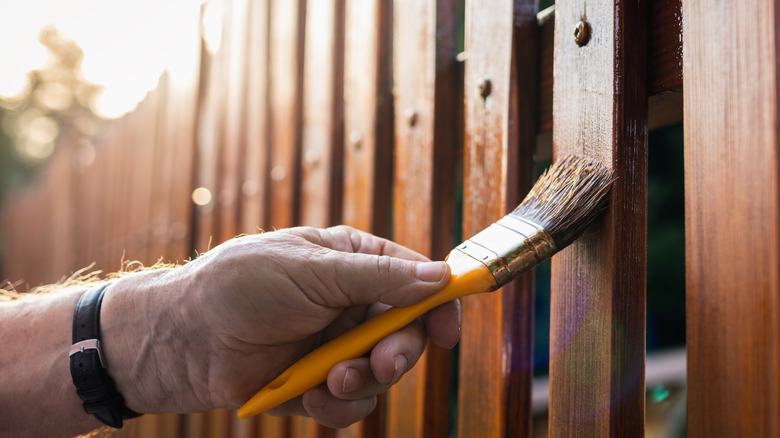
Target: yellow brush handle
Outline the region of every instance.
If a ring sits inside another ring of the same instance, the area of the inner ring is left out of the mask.
[[[452,276],[445,288],[433,295],[411,306],[391,309],[369,320],[336,338],[303,357],[257,393],[238,410],[238,418],[246,418],[259,414],[295,397],[325,381],[331,368],[342,361],[359,357],[366,353],[382,339],[404,327],[426,312],[449,301],[471,294],[489,291],[495,289],[496,283],[489,269],[484,265],[466,256],[461,256],[454,250],[446,262],[451,266]]]

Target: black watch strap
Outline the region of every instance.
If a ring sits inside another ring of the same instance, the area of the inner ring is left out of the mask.
[[[93,415],[104,424],[116,428],[121,428],[125,419],[137,417],[141,415],[127,408],[121,395],[117,390],[107,371],[100,342],[100,310],[107,283],[96,288],[91,289],[83,294],[79,300],[74,313],[73,334],[73,344],[69,351],[71,375],[79,397],[83,401],[83,405],[86,412]]]

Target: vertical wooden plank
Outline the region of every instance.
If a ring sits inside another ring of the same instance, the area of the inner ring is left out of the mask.
[[[309,226],[325,227],[337,224],[341,213],[341,180],[343,85],[344,0],[319,0],[306,2],[303,68],[303,79],[300,174],[301,183],[300,204],[300,224]],[[333,436],[334,431],[318,424],[309,418],[295,417],[291,419],[291,437],[322,437]]]
[[[341,216],[343,121],[343,90],[344,0],[315,1],[309,0],[307,4],[305,32],[304,57],[303,106],[300,221],[303,225],[325,227],[337,224]]]
[[[135,133],[135,139],[133,144],[124,145],[130,150],[132,161],[132,188],[131,192],[132,206],[126,214],[130,215],[131,229],[126,254],[129,260],[136,260],[147,266],[154,263],[148,257],[148,249],[150,233],[149,226],[153,194],[156,190],[153,185],[154,177],[153,171],[157,157],[158,142],[157,133],[160,128],[160,123],[158,109],[161,96],[160,90],[156,89],[148,93],[146,97],[135,110],[136,116],[135,123],[131,128]]]
[[[48,205],[51,210],[46,218],[49,223],[49,229],[52,234],[50,242],[50,260],[49,265],[50,273],[44,281],[48,283],[58,281],[67,277],[69,272],[74,270],[72,256],[74,242],[73,238],[74,222],[76,218],[75,199],[73,192],[74,182],[74,173],[72,169],[69,151],[73,150],[71,145],[59,143],[61,149],[49,164],[46,186],[51,198]]]
[[[133,128],[139,115],[136,110],[123,116],[121,126],[121,136],[119,140],[119,148],[122,158],[121,162],[125,163],[125,167],[120,167],[119,162],[114,163],[119,167],[118,172],[121,188],[118,195],[122,196],[119,209],[115,217],[117,230],[116,249],[122,260],[127,260],[130,237],[133,233],[134,224],[131,214],[127,213],[137,205],[138,188],[133,186],[133,182],[136,162],[132,149],[126,146],[137,142],[138,134]],[[119,266],[104,266],[103,269],[115,269]],[[133,164],[128,166],[128,162]]]
[[[148,222],[149,230],[148,242],[146,246],[146,257],[152,263],[165,258],[166,252],[165,246],[169,242],[168,229],[167,225],[169,220],[169,206],[173,199],[173,194],[170,189],[172,173],[171,168],[173,163],[172,146],[167,143],[166,139],[167,127],[171,122],[167,117],[170,113],[168,107],[173,103],[168,100],[170,81],[168,74],[163,74],[156,90],[159,96],[156,118],[158,122],[155,138],[155,151],[156,157],[152,171],[152,188],[153,192],[150,198],[150,207]]]
[[[222,50],[226,50],[226,76],[220,90],[225,99],[225,112],[219,116],[223,118],[223,130],[221,134],[221,147],[219,155],[219,188],[216,196],[218,215],[218,223],[217,242],[223,242],[237,235],[239,223],[239,196],[244,144],[244,115],[246,102],[245,97],[246,48],[247,0],[225,0],[226,11],[224,25],[228,32],[222,43]]]
[[[645,2],[617,2],[605,1],[577,1],[556,5],[553,106],[553,144],[555,156],[573,154],[590,156],[613,168],[616,178],[612,191],[612,200],[605,216],[589,233],[553,258],[552,269],[550,400],[550,436],[644,436],[644,401],[647,169],[647,105],[646,54],[647,6]],[[572,34],[580,21],[587,23],[591,38],[578,44]]]
[[[186,10],[186,16],[183,11],[182,20],[188,20],[191,24],[187,29],[188,35],[187,39],[182,38],[180,47],[175,50],[186,62],[176,63],[177,68],[173,68],[167,72],[169,80],[167,100],[164,145],[168,149],[170,168],[164,171],[170,175],[168,188],[171,192],[171,196],[167,226],[166,250],[165,259],[174,262],[182,262],[193,256],[192,240],[193,226],[193,204],[191,199],[195,158],[195,142],[200,72],[201,38],[199,27],[200,8],[195,7]]]
[[[245,164],[243,172],[240,232],[253,233],[267,226],[268,173],[267,169],[268,159],[268,75],[268,56],[269,26],[268,21],[269,5],[266,0],[250,2],[247,17],[249,21],[246,48],[247,70],[245,81],[247,100],[245,115],[246,139]]]
[[[300,138],[303,40],[305,12],[305,0],[270,0],[269,10],[268,85],[267,91],[269,102],[268,112],[270,144],[269,171],[269,219],[268,226],[272,229],[291,227],[296,224],[299,183]],[[264,416],[259,420],[261,436],[277,437],[288,436],[290,432],[291,420],[287,418]]]
[[[208,412],[203,412],[205,413],[190,414],[186,416],[183,422],[183,437],[190,438],[207,438],[208,416]]]
[[[385,237],[389,235],[392,171],[393,125],[391,63],[392,4],[390,0],[347,0],[345,4],[344,83],[344,156],[343,223]],[[339,437],[356,436],[379,437],[384,436],[384,401],[380,399],[378,406],[370,416],[358,423],[337,433]]]
[[[200,72],[200,84],[198,105],[195,172],[193,177],[194,183],[193,200],[196,204],[194,218],[193,245],[195,251],[204,252],[215,245],[212,239],[217,229],[215,205],[218,192],[218,160],[225,102],[221,87],[227,78],[226,61],[227,51],[213,41],[207,42],[202,50]],[[213,14],[217,17],[205,21],[213,25],[220,22],[220,29],[211,31],[221,35],[219,42],[226,37],[228,30],[223,25],[226,13],[222,2],[204,3],[203,17]],[[201,195],[199,199],[195,199],[197,194]]]
[[[270,228],[289,227],[296,223],[299,183],[298,165],[300,157],[300,136],[302,72],[302,51],[305,10],[305,0],[270,0],[269,90],[269,106],[271,148],[270,165]]]
[[[510,146],[514,140],[518,147],[516,167],[509,167],[508,172],[516,171],[516,176],[507,182],[517,184],[521,199],[530,190],[536,179],[536,168],[539,89],[538,85],[539,59],[539,33],[536,15],[539,0],[527,0],[515,3],[514,25],[510,78],[512,86],[510,93],[510,116],[508,127]],[[528,273],[513,283],[514,293],[504,297],[503,317],[506,327],[504,331],[504,344],[509,346],[508,354],[510,363],[507,380],[506,410],[506,436],[531,436],[533,427],[531,399],[533,380],[535,281],[533,273]],[[518,116],[511,118],[512,108]]]
[[[357,228],[385,236],[389,235],[389,212],[392,171],[393,123],[392,101],[391,60],[392,5],[390,0],[347,0],[345,26],[344,117],[345,147],[344,152],[344,222]]]
[[[462,90],[460,70],[456,60],[459,9],[457,1],[435,1],[395,0],[394,5],[394,40],[393,44],[395,105],[395,156],[393,222],[393,239],[431,258],[442,259],[454,244],[455,210],[455,187],[457,183],[456,156],[460,151],[460,136],[456,128],[462,114]],[[412,370],[391,390],[387,400],[387,437],[449,437],[451,363],[449,351],[430,345],[426,353]]]
[[[738,3],[684,0],[684,89],[686,228],[686,255],[688,383],[688,434],[693,437],[744,436],[780,436],[780,239],[778,129],[778,2],[770,0]],[[727,29],[722,35],[712,29]]]
[[[529,103],[536,102],[533,77],[536,71],[536,1],[503,2],[490,0],[472,0],[466,6],[466,36],[464,174],[464,237],[475,234],[514,208],[530,186],[533,176],[533,153],[536,129],[535,110]],[[525,276],[500,291],[463,300],[463,330],[460,351],[460,368],[458,404],[458,432],[460,436],[524,436],[530,433],[530,381],[532,374],[533,276]]]

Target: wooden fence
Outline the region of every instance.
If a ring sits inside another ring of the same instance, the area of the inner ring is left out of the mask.
[[[180,261],[238,234],[302,224],[320,226],[343,223],[392,238],[434,258],[442,258],[461,236],[469,237],[513,208],[535,179],[535,163],[542,155],[572,153],[592,156],[611,166],[618,176],[609,210],[597,228],[553,259],[552,286],[549,434],[553,436],[643,436],[645,421],[645,305],[648,129],[684,120],[685,154],[688,433],[692,436],[780,436],[780,214],[778,136],[780,1],[728,2],[709,0],[608,1],[596,0],[559,2],[554,14],[539,14],[536,0],[316,0],[224,0],[219,48],[205,45],[193,34],[193,77],[183,82],[164,78],[137,110],[112,124],[96,142],[94,162],[73,166],[78,147],[65,143],[35,186],[11,198],[4,209],[5,277],[34,284],[53,281],[94,261],[99,269],[117,270],[121,260]],[[531,435],[533,278],[529,275],[496,293],[464,299],[462,339],[457,357],[433,347],[366,420],[343,431],[326,430],[308,420],[266,417],[243,422],[222,411],[193,415],[146,416],[131,422],[118,436],[353,437],[511,437]]]

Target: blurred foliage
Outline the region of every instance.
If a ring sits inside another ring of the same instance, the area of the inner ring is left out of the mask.
[[[651,132],[649,138],[648,210],[647,275],[647,345],[649,350],[685,345],[685,276],[684,169],[683,128],[681,124]]]
[[[54,27],[47,27],[40,32],[39,39],[49,54],[48,61],[44,67],[28,73],[26,88],[15,97],[0,99],[0,185],[0,201],[4,198],[10,189],[26,183],[38,169],[51,158],[58,144],[67,141],[91,151],[90,139],[96,134],[101,119],[90,109],[101,88],[85,80],[81,72],[83,52],[76,43],[62,38]],[[89,161],[90,153],[76,153],[77,159]]]

